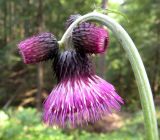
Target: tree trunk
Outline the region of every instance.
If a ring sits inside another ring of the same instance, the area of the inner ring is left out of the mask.
[[[44,83],[44,68],[42,63],[39,63],[37,67],[38,74],[37,77],[38,82],[37,85],[38,91],[36,97],[36,108],[39,110],[41,110],[42,102],[42,95]],[[38,0],[38,4],[37,17],[37,25],[36,23],[37,27],[37,32],[41,32],[42,31],[43,23],[43,10],[42,12],[43,8],[43,2],[42,0]]]
[[[26,0],[25,2],[24,0],[24,12],[25,10],[24,16],[28,18],[25,18],[24,21],[24,26],[23,24],[24,28],[24,33],[25,37],[28,37],[30,35],[29,28],[29,20],[28,16],[29,18],[29,13],[28,8],[30,5],[30,0]]]
[[[41,63],[39,63],[37,67],[38,73],[38,78],[37,76],[38,80],[37,78],[38,82],[37,85],[38,83],[38,89],[36,97],[36,106],[37,110],[41,110],[42,102],[42,96],[44,81],[43,82],[44,76],[44,71],[43,64]]]
[[[4,5],[3,9],[4,13],[3,24],[3,31],[4,31],[3,35],[3,39],[2,46],[6,46],[7,44],[7,17],[8,13],[7,8],[7,1],[4,1]]]
[[[101,5],[102,9],[106,9],[107,7],[108,0],[102,0],[102,4]]]
[[[159,77],[160,73],[159,71],[160,57],[160,53],[159,44],[157,44],[156,48],[155,57],[153,69],[153,72],[151,84],[154,100],[156,98],[156,94],[159,90],[160,86],[159,84],[159,80],[160,76]],[[159,42],[160,38],[160,30],[159,26],[160,28],[159,14],[158,12],[156,16],[157,18],[155,20],[156,32],[155,32],[157,35],[157,42]]]
[[[158,50],[157,49],[155,56],[154,64],[153,71],[152,80],[151,84],[154,100],[156,98],[156,94],[158,90],[159,85],[158,81],[159,83],[158,79],[159,77],[159,73],[158,69],[159,65],[159,61],[160,57],[159,58],[160,54],[160,51]]]
[[[28,37],[30,34],[30,30],[29,17],[28,19],[29,15],[29,12],[28,7],[30,7],[30,0],[26,0],[25,2],[24,0],[24,10],[25,14],[24,14],[26,18],[24,20],[24,29],[25,37]]]

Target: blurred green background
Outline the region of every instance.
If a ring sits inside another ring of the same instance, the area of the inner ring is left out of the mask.
[[[118,11],[129,17],[127,18],[117,14],[108,12],[107,14],[116,20],[125,28],[132,38],[136,45],[143,60],[150,82],[157,111],[158,125],[160,127],[160,0],[94,0],[44,0],[0,0],[0,140],[69,140],[142,140],[144,137],[144,130],[143,119],[137,86],[132,69],[123,49],[117,41],[112,33],[110,33],[110,45],[108,51],[102,56],[96,56],[94,60],[96,67],[97,74],[104,78],[115,86],[118,92],[125,100],[125,104],[122,108],[122,111],[105,117],[101,120],[94,124],[75,129],[71,128],[60,129],[55,127],[51,128],[46,127],[41,121],[42,107],[44,99],[46,98],[56,83],[52,72],[51,65],[51,61],[35,65],[27,65],[23,63],[17,49],[17,44],[25,38],[43,31],[52,32],[59,40],[65,31],[64,25],[69,15],[78,13],[83,14],[90,12],[99,7],[105,7],[111,10]]]

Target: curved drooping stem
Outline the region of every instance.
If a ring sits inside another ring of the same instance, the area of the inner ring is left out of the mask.
[[[62,38],[59,42],[60,45],[65,44],[63,43],[69,40],[67,39],[71,36],[73,28],[79,23],[82,22],[89,20],[96,20],[101,22],[111,30],[122,45],[125,51],[126,52],[132,66],[136,79],[139,91],[141,104],[142,106],[144,116],[144,120],[146,133],[146,139],[151,140],[158,140],[158,132],[156,116],[154,104],[151,90],[147,75],[142,61],[137,49],[135,45],[132,40],[128,34],[123,28],[123,27],[111,18],[106,15],[97,12],[94,12],[87,14],[79,18],[73,23],[70,26],[64,34]]]

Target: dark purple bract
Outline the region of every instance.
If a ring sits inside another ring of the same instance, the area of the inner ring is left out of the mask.
[[[58,48],[58,44],[56,39],[53,34],[49,33],[42,33],[36,36],[31,37],[25,40],[20,42],[18,45],[18,46],[20,53],[22,56],[24,63],[28,64],[35,63],[36,63],[50,59],[52,59],[57,52]]]
[[[82,23],[75,28],[74,29],[72,34],[72,38],[74,47],[78,50],[83,51],[86,53],[96,54],[100,53],[104,53],[108,47],[109,43],[109,38],[108,31],[105,29],[101,27],[95,26],[94,24],[90,23]]]

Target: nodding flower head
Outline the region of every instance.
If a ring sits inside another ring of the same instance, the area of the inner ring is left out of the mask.
[[[21,55],[22,55],[24,62],[25,63],[27,64],[41,62],[39,61],[44,61],[50,59],[52,59],[57,52],[58,48],[58,44],[56,39],[54,35],[46,32],[47,33],[42,33],[36,36],[34,36],[25,40],[20,42],[18,45],[19,50]]]
[[[91,61],[86,54],[79,52],[73,51],[67,51],[63,53],[59,53],[54,60],[53,65],[54,72],[58,79],[58,83],[52,91],[48,98],[46,100],[44,104],[44,111],[43,118],[44,122],[50,125],[54,125],[55,124],[59,126],[66,127],[64,126],[70,125],[74,127],[85,123],[94,122],[101,118],[102,116],[110,113],[114,110],[120,110],[121,104],[123,104],[122,98],[116,93],[115,89],[112,85],[101,78],[95,74],[92,65]]]
[[[73,22],[81,16],[80,14],[73,14],[75,15],[70,15],[70,16],[67,20],[65,24],[65,28],[67,29]]]
[[[90,23],[82,23],[75,27],[72,34],[72,38],[74,46],[77,50],[79,50],[83,51],[87,53],[92,53],[96,54],[99,53],[103,53],[107,48],[109,44],[109,38],[108,31],[105,29],[101,27],[95,26],[94,24]]]

